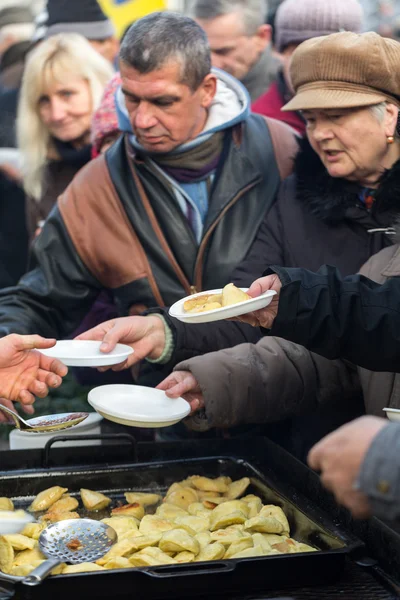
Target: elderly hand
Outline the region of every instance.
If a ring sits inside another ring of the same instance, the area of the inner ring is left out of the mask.
[[[279,296],[282,285],[280,279],[275,273],[258,279],[253,282],[247,293],[254,298],[269,290],[275,290],[276,294],[269,305],[265,308],[242,315],[234,319],[257,327],[263,327],[269,329],[271,328],[278,311],[279,300]]]
[[[56,340],[46,339],[36,335],[20,335],[12,334],[0,339],[0,397],[14,401],[18,401],[25,405],[33,404],[35,396],[44,397],[48,394],[49,388],[55,388],[60,386],[62,382],[62,377],[66,375],[68,371],[67,367],[57,360],[46,356],[35,350],[49,348],[55,345]],[[29,410],[27,412],[34,412]]]
[[[308,457],[308,463],[311,468],[321,472],[321,480],[325,487],[333,493],[337,501],[349,509],[355,518],[366,518],[370,516],[371,512],[367,496],[355,488],[356,481],[366,454],[373,440],[383,427],[388,426],[388,420],[371,416],[364,416],[341,427],[321,440],[311,450]]]
[[[102,341],[100,348],[101,352],[107,353],[113,350],[117,343],[122,343],[130,346],[135,351],[124,362],[112,367],[102,367],[97,370],[101,371],[105,371],[111,368],[115,371],[119,371],[130,367],[144,358],[156,359],[160,357],[164,349],[165,343],[165,329],[163,321],[158,317],[151,315],[146,316],[136,316],[113,319],[105,322],[85,332],[77,337],[78,340],[91,340]]]
[[[170,375],[157,386],[157,389],[164,390],[169,398],[177,398],[181,396],[190,404],[192,414],[204,407],[204,400],[202,392],[198,383],[194,376],[189,371],[175,371]]]

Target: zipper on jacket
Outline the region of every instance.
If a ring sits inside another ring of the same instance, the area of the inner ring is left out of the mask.
[[[227,205],[226,205],[217,218],[209,227],[200,244],[196,260],[194,272],[194,284],[193,289],[202,290],[202,272],[203,266],[202,262],[208,241],[211,235],[225,214],[241,197],[260,182],[262,181],[261,175],[237,193]]]

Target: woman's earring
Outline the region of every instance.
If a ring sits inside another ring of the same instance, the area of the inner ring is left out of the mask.
[[[388,136],[387,139],[387,143],[389,144],[393,144],[394,142],[394,136]]]

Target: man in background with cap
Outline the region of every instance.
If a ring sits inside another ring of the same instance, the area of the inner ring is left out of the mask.
[[[274,25],[275,47],[282,57],[282,66],[278,71],[276,81],[272,83],[268,91],[252,104],[252,110],[257,113],[284,121],[302,135],[305,135],[305,121],[299,112],[293,111],[281,111],[282,107],[292,98],[294,92],[290,80],[289,69],[291,57],[296,48],[304,41],[311,38],[343,31],[351,31],[357,33],[362,31],[363,10],[358,0],[294,0],[284,0],[277,10]]]
[[[97,0],[48,0],[47,5],[47,18],[42,25],[44,39],[59,33],[78,33],[85,37],[98,52],[113,64],[117,56],[119,47],[119,43],[116,37],[113,23],[104,13]]]
[[[268,7],[267,0],[195,0],[190,14],[205,31],[210,43],[213,66],[224,70],[240,80],[249,93],[252,102],[262,95],[274,80],[279,66],[279,60],[271,53],[271,27],[265,23],[267,17]]]

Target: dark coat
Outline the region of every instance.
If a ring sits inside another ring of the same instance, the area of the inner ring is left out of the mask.
[[[380,285],[360,275],[355,275],[342,279],[339,272],[331,266],[324,266],[317,274],[301,269],[273,268],[284,284],[280,294],[278,314],[270,333],[293,341],[329,358],[341,357],[370,370],[400,372],[400,278],[395,277]]]
[[[0,288],[11,286],[16,284],[21,276],[26,272],[28,260],[28,238],[25,221],[25,195],[21,187],[15,182],[0,172]]]

